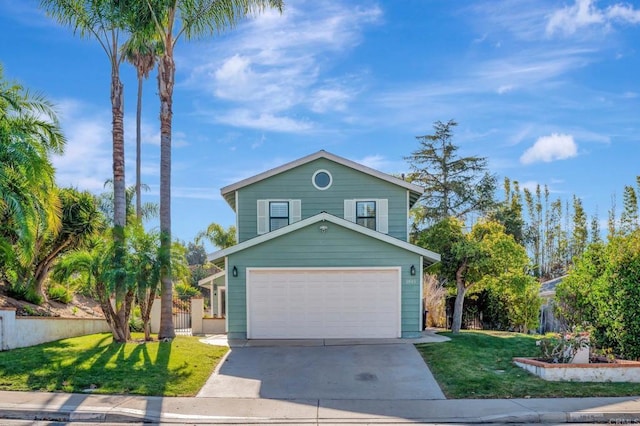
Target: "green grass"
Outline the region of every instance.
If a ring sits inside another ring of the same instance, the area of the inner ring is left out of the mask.
[[[442,333],[453,340],[449,342],[416,345],[445,394],[449,398],[520,398],[616,396],[640,395],[640,383],[598,383],[552,382],[545,381],[514,365],[512,361],[512,357],[529,357],[538,355],[538,349],[535,344],[536,336],[513,333],[483,331],[485,332],[462,332],[457,335]]]
[[[0,390],[25,391],[33,390],[44,391],[80,392],[93,387],[94,393],[109,394],[129,394],[171,396],[193,396],[198,392],[229,348],[207,345],[199,342],[197,337],[178,336],[171,343],[155,342],[118,344],[112,342],[111,334],[96,334],[66,339],[31,347],[0,352]]]

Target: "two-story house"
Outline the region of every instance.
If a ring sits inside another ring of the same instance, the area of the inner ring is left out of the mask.
[[[423,193],[421,188],[394,177],[324,151],[319,152],[222,188],[221,194],[236,213],[238,244],[211,254],[207,258],[225,270],[200,282],[214,283],[217,313],[226,314],[226,328],[230,338],[362,338],[417,337],[422,329],[422,272],[424,267],[440,260],[440,255],[408,243],[408,211]]]

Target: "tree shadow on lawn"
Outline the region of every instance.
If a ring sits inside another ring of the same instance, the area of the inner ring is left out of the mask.
[[[127,394],[164,395],[169,384],[189,379],[190,374],[188,364],[170,367],[172,342],[119,343],[113,342],[111,334],[102,334],[98,338],[91,336],[95,341],[88,344],[86,340],[73,340],[67,339],[27,348],[22,348],[0,353],[0,389],[25,391],[32,390],[54,392],[87,392],[105,394]]]
[[[19,390],[64,391],[69,392],[75,390],[70,381],[76,373],[76,366],[104,352],[107,348],[106,343],[110,338],[110,334],[102,334],[92,346],[79,350],[78,345],[73,343],[73,340],[65,339],[31,347],[14,349],[0,354],[0,378],[0,388],[7,390]],[[70,352],[75,355],[70,357]]]

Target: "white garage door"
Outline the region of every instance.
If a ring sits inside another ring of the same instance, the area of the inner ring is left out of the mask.
[[[255,269],[249,268],[247,276],[247,301],[248,337],[253,339],[266,338],[375,338],[400,337],[400,268],[360,269]]]

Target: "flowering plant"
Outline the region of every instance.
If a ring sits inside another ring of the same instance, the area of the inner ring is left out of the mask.
[[[556,363],[570,363],[574,358],[578,350],[589,346],[590,336],[588,332],[584,331],[574,331],[571,332],[551,334],[536,342],[536,345],[540,347],[540,358],[547,362]]]

